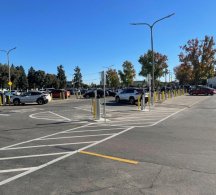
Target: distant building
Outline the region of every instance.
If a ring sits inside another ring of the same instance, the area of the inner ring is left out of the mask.
[[[209,87],[216,88],[216,77],[212,77],[214,78],[207,79],[207,84]]]

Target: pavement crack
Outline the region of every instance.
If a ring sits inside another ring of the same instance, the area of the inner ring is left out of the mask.
[[[152,182],[150,186],[149,187],[151,190],[153,188],[154,184],[157,180],[158,179],[161,172],[162,172],[163,166],[161,166],[158,172]]]

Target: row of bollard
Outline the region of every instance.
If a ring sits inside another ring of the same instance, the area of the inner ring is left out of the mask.
[[[156,102],[161,103],[166,100],[169,99],[179,96],[185,95],[187,92],[187,90],[185,89],[178,89],[180,90],[175,90],[166,92],[162,91],[164,92],[155,92],[153,97],[155,104]],[[143,95],[139,96],[138,101],[138,110],[145,110],[146,105],[145,104],[145,98],[142,97],[145,97],[145,92]],[[148,100],[147,104],[150,108],[150,92],[148,95]]]
[[[184,94],[188,92],[186,90],[182,89],[183,90],[178,90],[168,91],[166,94],[164,91],[160,93],[161,92],[155,92],[153,98],[155,103],[158,102],[160,103],[168,99],[170,99],[179,96],[186,95]],[[92,107],[91,111],[92,110],[93,119],[96,120],[100,120],[100,98],[97,98],[97,94],[95,91],[95,99],[94,97],[91,101]],[[140,97],[139,95],[138,102],[138,110],[145,111],[146,111],[146,106],[149,106],[150,109],[150,101],[147,101],[147,105],[145,100],[146,96],[145,91]],[[150,94],[148,94],[148,100],[150,100]]]
[[[0,94],[0,106],[2,106],[8,104],[10,105],[10,96],[5,96],[4,94]]]

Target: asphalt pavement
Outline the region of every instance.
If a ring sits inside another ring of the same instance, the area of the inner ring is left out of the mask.
[[[116,105],[111,98],[107,100],[106,112],[107,120],[95,121],[92,115],[92,107],[91,100],[79,99],[55,102],[43,106],[35,105],[0,107],[0,194],[68,194],[188,194],[216,194],[215,184],[216,184],[215,166],[216,154],[215,149],[216,127],[215,129],[216,101],[215,96],[181,96],[156,104],[150,110],[147,106],[146,111],[140,111],[137,106],[125,104]],[[103,107],[101,104],[101,113]]]

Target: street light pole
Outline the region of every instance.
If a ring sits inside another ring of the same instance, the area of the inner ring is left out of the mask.
[[[16,47],[13,48],[7,51],[5,50],[0,50],[1,51],[6,53],[7,57],[8,70],[9,76],[8,81],[9,79],[8,83],[10,88],[10,93],[11,91],[11,84],[9,84],[11,81],[10,66],[10,64],[9,55],[11,51],[16,49]]]
[[[151,38],[151,44],[152,60],[152,81],[151,86],[152,84],[151,99],[151,103],[153,107],[154,103],[154,72],[155,68],[154,61],[154,54],[153,39],[153,29],[154,25],[160,21],[161,21],[174,15],[176,13],[173,13],[169,15],[159,19],[154,22],[152,23],[154,24],[144,23],[131,23],[131,25],[145,25],[149,27],[150,28]]]

